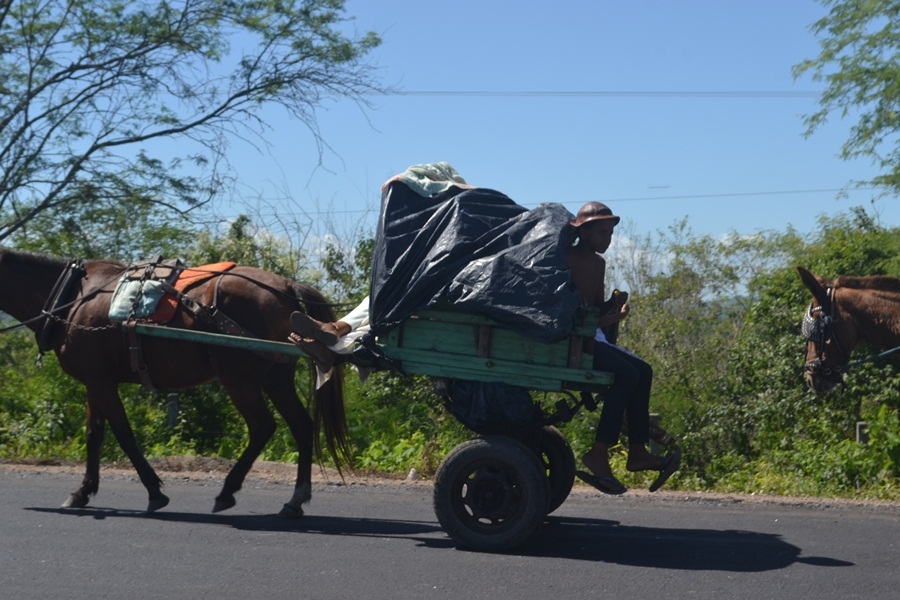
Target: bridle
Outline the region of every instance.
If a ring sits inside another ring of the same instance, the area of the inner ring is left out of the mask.
[[[815,359],[807,361],[804,366],[808,374],[816,374],[832,381],[840,380],[841,374],[849,370],[849,365],[828,366],[825,362],[824,349],[826,343],[830,341],[837,351],[842,355],[849,358],[849,354],[843,348],[834,333],[834,327],[837,319],[834,313],[834,286],[826,286],[826,302],[817,307],[812,302],[806,312],[803,319],[801,329],[803,337],[809,342],[813,343],[817,355]]]

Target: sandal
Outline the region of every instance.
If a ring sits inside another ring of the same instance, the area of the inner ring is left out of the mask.
[[[620,495],[626,492],[627,488],[613,476],[600,476],[584,471],[579,470],[575,473],[581,480],[603,493],[610,495]]]
[[[654,480],[649,489],[650,492],[655,492],[679,469],[681,461],[681,449],[676,447],[673,452],[667,455],[663,460],[662,467],[656,479]]]

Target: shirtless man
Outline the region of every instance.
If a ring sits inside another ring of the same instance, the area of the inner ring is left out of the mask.
[[[593,445],[582,458],[582,462],[591,472],[578,472],[579,477],[602,492],[616,495],[628,490],[613,474],[609,460],[609,449],[618,442],[624,419],[627,414],[628,432],[628,455],[626,467],[631,472],[650,470],[661,472],[650,488],[654,492],[680,467],[680,453],[661,458],[650,453],[647,446],[650,440],[649,400],[653,374],[651,366],[629,351],[608,342],[603,330],[627,317],[630,308],[627,302],[620,304],[611,299],[606,301],[605,282],[605,260],[602,255],[610,246],[614,229],[620,219],[605,205],[599,202],[587,202],[571,223],[578,231],[578,241],[567,251],[567,260],[571,273],[572,280],[579,292],[582,306],[600,307],[601,313],[594,342],[594,369],[612,372],[616,375],[609,392],[604,398]]]

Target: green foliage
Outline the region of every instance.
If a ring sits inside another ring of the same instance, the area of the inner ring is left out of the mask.
[[[652,263],[628,256],[614,256],[613,271],[619,287],[641,290],[631,298],[632,312],[620,329],[619,343],[637,352],[655,368],[651,409],[661,415],[663,426],[677,437],[684,451],[684,465],[670,486],[725,491],[897,498],[897,474],[898,361],[874,363],[855,368],[840,391],[820,398],[808,390],[801,376],[806,343],[800,335],[800,320],[810,297],[797,276],[795,265],[804,265],[825,276],[895,273],[900,244],[898,230],[885,228],[860,207],[844,214],[820,218],[820,229],[806,240],[792,230],[716,240],[692,235],[683,222],[654,239],[644,238],[631,249],[637,257],[656,256]],[[597,414],[582,413],[564,428],[577,456],[587,450],[592,441]],[[616,449],[613,466],[630,485],[644,480],[624,473],[624,448]],[[872,433],[868,447],[855,442],[856,421],[868,421]]]
[[[53,356],[45,356],[45,366],[40,370],[36,365],[37,352],[32,335],[22,332],[0,335],[0,366],[3,384],[0,388],[0,457],[55,457],[72,458],[83,453],[84,437],[84,397],[79,385],[60,370]]]
[[[328,284],[333,290],[333,296],[337,298],[344,298],[349,305],[357,305],[369,292],[375,242],[373,238],[360,239],[352,253],[346,252],[340,247],[334,244],[328,244],[321,264],[328,278]]]
[[[124,203],[104,198],[86,197],[70,203],[68,213],[64,216],[43,212],[36,216],[12,236],[17,249],[63,257],[98,258],[111,258],[126,262],[154,258],[158,255],[179,258],[194,239],[195,233],[172,219],[177,215],[170,209],[140,198]],[[101,222],[104,227],[96,227]]]
[[[447,450],[470,436],[443,408],[433,389],[433,385],[427,378],[402,376],[391,372],[378,372],[369,376],[365,384],[354,382],[350,387],[352,400],[348,408],[348,424],[357,449],[356,466],[361,469],[394,472],[405,472],[414,467],[422,474],[433,474]]]
[[[631,291],[632,312],[620,330],[620,343],[641,355],[655,368],[651,409],[661,415],[662,425],[677,437],[685,453],[682,469],[667,486],[674,488],[778,494],[797,494],[900,499],[900,358],[867,363],[852,370],[838,391],[819,397],[808,389],[802,377],[805,343],[800,334],[800,321],[809,297],[794,268],[801,264],[824,276],[897,273],[900,238],[897,228],[886,228],[861,208],[846,213],[821,218],[818,230],[805,238],[791,230],[721,238],[693,235],[684,221],[655,237],[635,238],[632,256],[609,256],[617,287]],[[424,475],[432,474],[448,451],[472,434],[447,413],[428,379],[384,371],[371,374],[364,384],[351,374],[346,377],[346,405],[357,469],[403,473],[414,467]],[[62,373],[48,355],[44,369],[34,367],[34,338],[22,332],[0,336],[0,362],[4,384],[0,390],[0,457],[82,457],[84,440],[83,389]],[[149,393],[136,386],[123,386],[122,395],[139,439],[150,455],[195,454],[236,458],[248,442],[244,424],[219,386],[209,385],[181,393],[177,422],[168,423],[166,395]],[[238,219],[225,238],[200,237],[194,255],[210,262],[224,258],[223,250],[288,271],[298,258],[256,232],[248,219]],[[577,457],[591,446],[598,413],[582,411],[562,427]],[[278,430],[261,457],[270,460],[296,461],[294,439],[279,418]],[[337,274],[353,260],[368,268],[372,247],[364,242],[350,255],[333,250],[326,271]],[[624,447],[618,446],[611,460],[627,486],[646,487],[652,474],[627,474]],[[352,296],[365,291],[360,267],[335,284]],[[125,459],[109,435],[102,452],[105,460]],[[857,421],[868,422],[868,444],[856,442]],[[297,373],[297,390],[308,390],[310,373],[302,368]],[[549,410],[560,396],[539,394],[534,397]]]
[[[265,229],[258,226],[246,215],[240,215],[232,222],[225,236],[218,236],[204,230],[197,234],[193,245],[185,257],[190,265],[196,265],[228,261],[233,261],[241,265],[254,266],[290,278],[303,281],[311,285],[316,285],[318,277],[310,271],[302,268],[303,256],[300,252],[291,249],[286,240],[272,236]]]
[[[900,189],[900,113],[897,109],[900,98],[900,63],[896,60],[900,46],[900,21],[897,17],[898,6],[896,1],[846,0],[819,0],[829,13],[812,25],[812,31],[820,37],[820,54],[793,67],[795,79],[809,73],[814,81],[827,83],[820,99],[820,110],[806,117],[807,135],[811,134],[828,120],[829,116],[836,112],[842,117],[859,112],[858,122],[851,128],[849,137],[842,146],[841,156],[846,159],[865,157],[873,159],[883,172],[870,182],[896,192]]]
[[[687,469],[699,480],[717,489],[795,493],[885,496],[896,493],[896,463],[887,459],[890,453],[862,447],[855,442],[855,421],[873,419],[884,406],[896,412],[896,367],[892,364],[870,364],[853,371],[840,391],[820,398],[804,387],[800,370],[806,346],[799,333],[802,311],[810,299],[791,265],[806,264],[828,277],[838,274],[865,275],[885,272],[897,252],[897,231],[882,228],[860,210],[821,220],[821,231],[807,243],[796,246],[787,263],[755,278],[754,290],[755,300],[745,315],[745,322],[730,353],[728,375],[722,379],[721,396],[708,398],[698,404],[704,409],[694,413],[684,441],[691,455]],[[889,437],[890,424],[878,434]]]

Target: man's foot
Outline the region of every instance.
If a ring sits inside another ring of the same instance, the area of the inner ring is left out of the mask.
[[[303,313],[298,311],[291,314],[290,319],[291,328],[303,338],[308,338],[319,342],[327,346],[331,346],[337,343],[340,336],[334,323],[323,323],[314,319]]]
[[[327,372],[332,369],[336,358],[336,354],[322,343],[316,340],[301,337],[295,333],[291,333],[288,339],[302,350],[306,355],[310,357],[323,372]]]
[[[603,493],[611,495],[619,495],[625,493],[628,489],[616,479],[612,472],[608,457],[608,447],[592,447],[587,453],[582,456],[582,463],[588,468],[590,472],[578,470],[576,474],[581,480]]]
[[[604,477],[614,477],[608,457],[608,449],[598,450],[592,449],[582,456],[581,461],[584,466],[592,473],[597,476]]]

